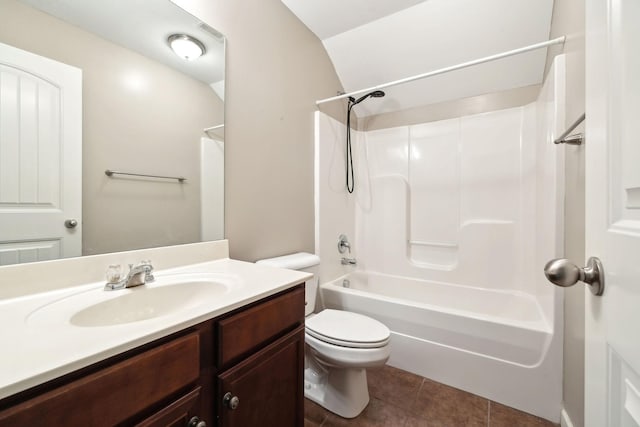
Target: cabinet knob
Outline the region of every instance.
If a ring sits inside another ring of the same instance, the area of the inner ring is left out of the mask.
[[[227,407],[232,410],[234,410],[238,407],[239,403],[239,399],[237,396],[233,396],[231,392],[227,392],[223,397],[223,405]]]
[[[207,427],[207,425],[205,421],[201,420],[198,416],[193,416],[189,421],[187,425],[187,427]]]

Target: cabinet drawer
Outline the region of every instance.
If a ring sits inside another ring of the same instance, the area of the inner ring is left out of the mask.
[[[217,328],[219,338],[218,357],[219,366],[225,366],[230,362],[259,348],[279,336],[304,322],[304,286],[300,286],[263,303],[218,321]]]
[[[200,364],[199,357],[199,337],[197,333],[191,333],[123,361],[19,404],[0,413],[0,426],[34,425],[45,426],[67,426],[84,425],[109,426],[120,423],[180,389],[196,381],[199,377]]]

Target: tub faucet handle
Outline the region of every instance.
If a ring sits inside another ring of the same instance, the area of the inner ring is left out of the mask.
[[[351,252],[351,246],[346,235],[342,234],[339,237],[338,246],[338,250],[340,254],[346,253],[347,249],[350,254]]]

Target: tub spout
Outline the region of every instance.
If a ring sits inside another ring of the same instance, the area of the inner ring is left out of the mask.
[[[349,258],[343,257],[341,260],[341,264],[344,265],[355,265],[357,264],[357,260],[354,258]]]

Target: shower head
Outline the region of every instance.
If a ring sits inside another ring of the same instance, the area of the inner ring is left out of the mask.
[[[351,141],[351,116],[352,108],[369,97],[375,97],[377,98],[386,96],[384,92],[380,90],[375,90],[363,96],[356,100],[354,97],[348,96],[347,116],[346,125],[347,130],[346,135],[346,158],[347,162],[346,175],[346,185],[348,193],[353,193],[355,187]]]
[[[380,90],[376,90],[369,93],[361,97],[356,100],[352,97],[349,97],[349,99],[352,104],[352,106],[356,105],[363,101],[369,97],[384,97],[386,93]]]

